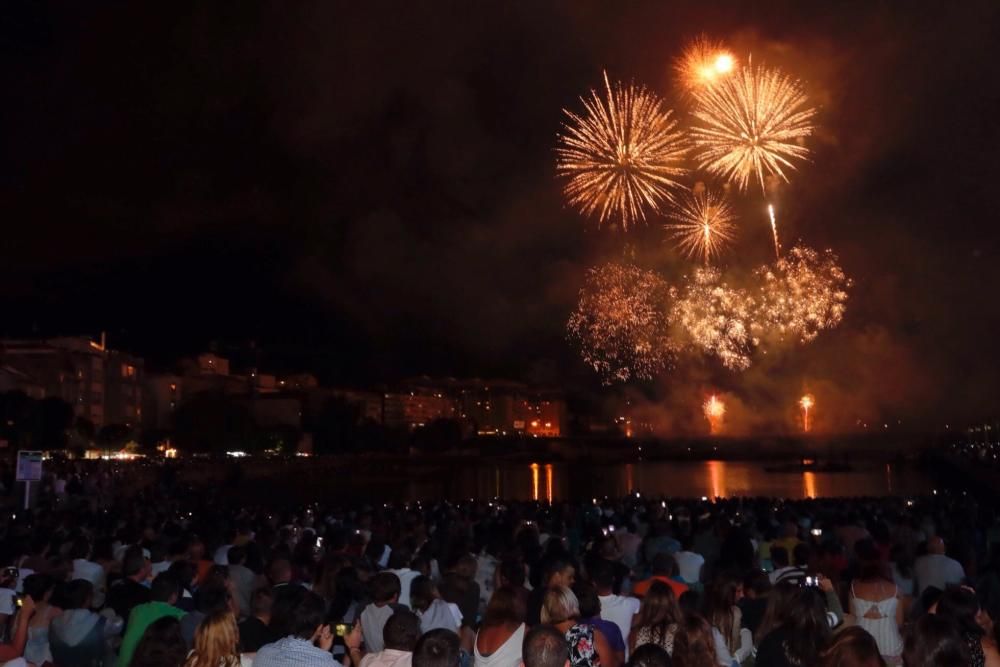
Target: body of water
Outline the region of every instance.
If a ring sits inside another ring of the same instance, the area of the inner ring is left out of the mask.
[[[769,496],[796,499],[823,497],[918,495],[932,492],[932,482],[925,474],[913,467],[881,463],[861,464],[850,472],[771,472],[761,462],[721,461],[685,462],[644,462],[606,465],[588,464],[474,464],[442,474],[416,474],[408,481],[406,494],[410,500],[431,500],[441,498],[499,497],[526,500],[564,500],[606,496],[622,496],[638,492],[650,495],[697,497]]]

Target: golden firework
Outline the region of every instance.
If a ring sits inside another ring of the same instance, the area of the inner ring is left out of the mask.
[[[726,409],[724,402],[713,394],[703,404],[703,412],[710,425],[710,434],[717,434],[721,429],[723,419],[725,415]]]
[[[814,339],[822,330],[834,328],[843,320],[851,281],[839,265],[836,255],[830,249],[822,253],[807,247],[795,246],[771,266],[763,267],[756,272],[759,285],[755,323],[759,336],[773,342],[789,340],[805,343]]]
[[[775,69],[749,65],[709,86],[702,86],[693,91],[696,103],[694,113],[696,123],[691,132],[699,167],[734,183],[745,192],[751,180],[758,181],[763,192],[766,176],[776,175],[787,182],[787,171],[794,169],[793,160],[806,158],[809,152],[802,141],[812,133],[815,109],[810,106],[800,83]]]
[[[669,287],[657,274],[634,266],[610,263],[590,269],[580,294],[578,304],[567,324],[568,337],[579,347],[583,360],[602,376],[605,383],[635,379],[650,379],[667,367],[674,350],[669,338],[667,305],[669,298]]]
[[[673,305],[670,314],[671,320],[687,344],[705,353],[715,355],[723,365],[732,370],[746,370],[751,364],[751,355],[758,342],[753,333],[754,325],[752,320],[755,310],[754,299],[742,289],[727,286],[717,268],[698,268],[681,290],[672,290]]]
[[[589,97],[581,98],[585,111],[580,115],[565,109],[568,120],[558,138],[557,157],[557,173],[566,179],[564,191],[569,203],[587,216],[596,215],[600,224],[614,219],[625,229],[646,218],[647,210],[659,211],[664,203],[673,200],[673,190],[681,187],[676,179],[686,173],[682,161],[687,151],[687,145],[671,111],[664,108],[660,99],[644,87],[617,83],[613,87],[604,73],[605,96],[592,89]]]
[[[803,421],[803,431],[807,433],[809,432],[811,427],[810,420],[810,410],[815,406],[815,398],[810,394],[806,394],[799,400],[799,405],[802,411]]]
[[[734,213],[723,195],[710,191],[706,188],[698,192],[689,192],[679,198],[676,208],[668,215],[678,222],[664,226],[676,241],[678,248],[687,256],[693,258],[701,258],[706,265],[714,258],[718,256],[735,237]]]
[[[732,73],[736,67],[736,60],[732,53],[720,42],[714,42],[706,36],[702,35],[690,44],[676,63],[675,67],[683,87],[689,91],[713,84]]]

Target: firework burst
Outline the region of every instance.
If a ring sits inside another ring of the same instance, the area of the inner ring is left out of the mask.
[[[683,87],[690,92],[705,86],[709,86],[726,77],[732,73],[736,67],[736,60],[730,51],[720,42],[714,42],[706,36],[702,35],[690,44],[676,63],[675,68]]]
[[[634,266],[609,263],[589,270],[585,283],[580,292],[577,308],[571,315],[567,324],[568,337],[579,347],[583,360],[600,374],[606,384],[634,379],[650,379],[667,367],[674,350],[669,338],[668,312],[669,287],[657,274]]]
[[[710,191],[706,188],[700,192],[689,192],[679,198],[676,208],[670,215],[677,223],[664,225],[682,253],[691,258],[700,258],[706,265],[721,253],[735,237],[734,213],[723,195]]]
[[[759,284],[757,325],[762,337],[796,341],[804,343],[811,341],[823,330],[836,327],[843,318],[851,282],[839,265],[836,255],[830,250],[821,253],[803,246],[794,246],[772,266],[763,267],[756,272]]]
[[[725,403],[713,394],[703,404],[703,412],[709,423],[711,434],[719,434],[722,424],[726,411]]]
[[[620,222],[624,229],[646,219],[647,210],[659,211],[665,202],[673,201],[673,191],[681,186],[676,179],[687,172],[681,163],[688,149],[671,111],[664,108],[660,99],[643,87],[616,83],[613,87],[604,73],[605,96],[592,89],[589,97],[581,98],[585,111],[581,115],[565,110],[568,120],[558,138],[557,157],[557,173],[566,179],[564,191],[569,203],[587,216],[596,215],[600,224],[613,220]]]
[[[745,191],[752,180],[759,182],[763,192],[766,177],[774,174],[787,182],[787,172],[796,168],[792,161],[808,157],[808,150],[801,142],[812,133],[815,109],[809,106],[800,83],[776,69],[747,66],[709,86],[702,86],[693,91],[696,104],[694,112],[696,124],[692,131],[697,160],[700,167],[733,183]]]
[[[751,355],[758,341],[752,333],[755,307],[753,298],[742,289],[729,287],[723,280],[719,271],[712,268],[702,268],[695,271],[681,291],[675,288],[672,292],[673,302],[670,317],[689,345],[706,353],[717,356],[723,365],[732,370],[746,370],[751,364]]]

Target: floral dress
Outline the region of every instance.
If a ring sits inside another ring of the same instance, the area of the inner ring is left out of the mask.
[[[594,627],[586,624],[575,624],[564,633],[569,649],[569,659],[571,667],[600,667],[601,663],[596,647]]]

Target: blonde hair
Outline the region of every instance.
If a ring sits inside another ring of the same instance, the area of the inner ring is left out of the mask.
[[[240,667],[240,655],[238,649],[238,629],[235,618],[229,610],[223,610],[212,614],[204,618],[196,630],[193,649],[185,662],[183,667]]]
[[[552,587],[545,593],[541,613],[541,622],[548,624],[556,624],[579,617],[580,613],[578,599],[571,589],[564,587]]]

